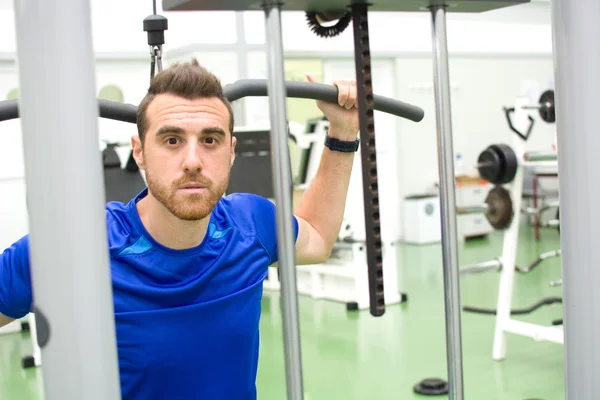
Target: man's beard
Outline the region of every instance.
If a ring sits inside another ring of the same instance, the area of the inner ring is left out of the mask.
[[[188,174],[183,178],[173,183],[170,187],[154,180],[152,174],[146,171],[146,180],[149,191],[157,200],[175,216],[181,220],[190,221],[198,221],[207,217],[212,211],[227,189],[230,177],[228,172],[226,180],[216,185],[206,179],[194,174]],[[206,188],[199,194],[185,194],[179,191],[182,186],[190,182],[201,183]]]

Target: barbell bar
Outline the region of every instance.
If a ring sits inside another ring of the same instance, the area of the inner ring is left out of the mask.
[[[481,204],[481,205],[462,207],[458,207],[456,208],[458,216],[459,215],[464,215],[477,214],[484,213],[488,212],[490,208],[488,204]]]
[[[529,152],[525,152],[523,157],[525,161],[531,162],[542,161],[555,161],[559,158],[556,151],[531,151]]]
[[[504,184],[512,182],[515,178],[519,162],[517,156],[510,146],[503,144],[493,144],[480,153],[477,164],[477,168],[480,175],[484,179],[496,185]],[[557,161],[558,157],[556,151],[530,151],[523,154],[523,161],[529,163],[534,162]]]
[[[549,89],[543,92],[538,100],[538,104],[532,105],[525,105],[520,108],[526,109],[538,110],[540,115],[541,119],[549,123],[555,123],[555,109],[554,90]]]

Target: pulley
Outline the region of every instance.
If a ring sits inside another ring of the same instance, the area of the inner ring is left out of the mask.
[[[352,16],[351,13],[344,11],[339,12],[306,12],[306,19],[310,28],[317,36],[325,38],[334,37],[342,33],[349,25],[352,20]],[[322,25],[333,21],[338,21],[333,25],[330,26]]]
[[[168,21],[166,17],[154,14],[147,17],[143,20],[143,30],[147,33],[149,46],[162,46],[165,42],[165,38],[164,33],[168,28]]]
[[[156,13],[156,0],[153,0],[153,14],[147,17],[143,21],[143,29],[147,34],[151,61],[150,80],[154,78],[156,71],[161,72],[162,70],[162,57],[163,51],[162,47],[165,42],[165,37],[164,33],[168,28],[168,22],[167,18]]]

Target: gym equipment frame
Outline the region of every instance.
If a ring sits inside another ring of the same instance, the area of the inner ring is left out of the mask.
[[[120,395],[104,214],[101,163],[97,162],[98,134],[90,8],[87,1],[15,0],[15,11],[27,189],[29,198],[32,278],[36,299],[35,307],[39,341],[43,356],[45,398],[49,400],[99,399],[106,400],[118,399]],[[596,250],[595,235],[589,235],[600,221],[596,203],[597,195],[596,174],[590,169],[597,157],[600,139],[596,132],[596,114],[592,112],[600,86],[596,71],[600,70],[600,52],[589,52],[588,39],[600,37],[600,2],[556,0],[551,3],[552,8],[556,86],[556,108],[558,131],[569,133],[559,138],[561,221],[565,303],[565,342],[567,398],[592,400],[600,385],[600,348],[597,344],[600,316],[597,312],[600,254]],[[277,168],[289,165],[280,15],[282,9],[314,10],[316,4],[323,10],[345,9],[349,3],[343,0],[266,3],[258,1],[224,0],[164,0],[164,9],[229,10],[263,9],[266,17],[269,92],[273,137],[279,251],[282,282],[285,358],[288,400],[303,399],[301,362],[291,214],[291,185],[288,168]],[[527,1],[400,1],[382,0],[372,2],[371,9],[379,11],[430,11],[432,19],[436,111],[440,174],[447,352],[450,399],[463,399],[459,296],[449,78],[445,12],[480,12]],[[372,139],[373,129],[364,129],[367,93],[360,79],[361,138]],[[352,3],[359,22],[355,28],[367,29],[365,4]],[[381,315],[383,308],[375,302],[384,294],[380,289],[371,294],[372,314]],[[378,253],[368,240],[369,259]],[[370,155],[375,150],[362,140],[365,152]],[[61,133],[60,142],[48,131]],[[507,278],[515,268],[504,268]],[[357,75],[365,73],[357,62]],[[367,221],[373,222],[373,214],[365,214]],[[372,282],[377,268],[370,268]],[[72,201],[64,202],[68,193]]]
[[[21,9],[17,9],[17,28],[20,59],[26,65],[20,65],[20,79],[24,90],[20,101],[0,101],[0,120],[21,117],[24,137],[35,131],[45,139],[37,141],[35,132],[25,142],[25,162],[29,201],[31,250],[39,254],[31,258],[32,279],[35,301],[33,308],[42,367],[44,374],[45,398],[66,398],[113,399],[120,394],[109,269],[101,264],[108,261],[107,246],[103,254],[100,246],[93,255],[104,256],[86,261],[90,244],[78,248],[76,239],[103,237],[106,241],[104,211],[104,193],[103,184],[80,197],[68,190],[74,186],[84,189],[95,184],[95,177],[102,177],[102,170],[77,176],[75,166],[97,158],[98,133],[96,120],[98,116],[135,124],[137,107],[93,98],[72,107],[46,106],[40,93],[55,92],[57,82],[42,85],[32,64],[37,45],[45,46],[44,40],[26,22]],[[291,230],[287,241],[283,239],[284,226],[291,222],[290,213],[281,212],[287,203],[284,193],[292,194],[282,186],[291,185],[289,166],[289,153],[287,143],[287,120],[285,114],[285,96],[337,102],[337,89],[330,85],[311,83],[284,82],[281,67],[278,79],[258,80],[243,80],[224,87],[224,93],[231,102],[246,96],[270,95],[272,108],[283,104],[283,111],[271,109],[271,115],[283,121],[272,121],[272,145],[275,194],[277,207],[279,249],[290,263],[281,254],[279,262],[282,281],[284,333],[288,379],[301,373],[296,284]],[[87,24],[87,34],[70,41],[68,30],[57,20],[40,27],[56,32],[57,41],[70,48],[62,54],[69,60],[78,58],[75,51],[80,45],[90,51],[82,53],[86,61],[78,66],[88,67],[88,74],[77,75],[73,68],[68,69],[70,78],[86,77],[86,83],[93,82],[93,57],[90,44],[89,22],[85,17],[76,28],[81,29]],[[425,116],[420,108],[370,93],[370,109],[387,112],[418,122]],[[35,220],[48,213],[55,224],[79,217],[80,213],[87,216],[85,228],[101,228],[87,233],[63,223],[60,237],[50,238],[51,227],[35,228]],[[62,146],[42,132],[42,127],[63,132],[63,139],[78,134],[87,139],[68,142],[86,148],[74,157],[69,156],[69,147]],[[75,78],[62,92],[57,104],[67,104],[68,99],[87,97],[95,92],[93,84],[77,87]],[[86,6],[49,8],[46,2],[33,10],[37,17],[52,12],[90,15]],[[97,322],[87,322],[86,329],[80,329],[85,321],[74,319],[79,314],[100,316],[112,320],[107,332],[104,326],[92,334],[88,332]],[[383,297],[383,288],[379,288],[377,280],[369,280],[372,314],[383,312],[377,296]],[[69,283],[59,297],[48,287],[39,291],[37,287],[53,278]],[[70,210],[62,200],[68,196],[75,202],[85,204]],[[85,289],[87,285],[94,286],[95,281],[107,286],[88,293]],[[293,380],[288,386],[288,391],[298,390],[301,380]],[[53,162],[55,156],[63,161],[49,169],[42,166]],[[54,79],[67,79],[57,67]],[[73,371],[68,383],[64,375],[56,371]],[[40,254],[60,250],[61,254],[50,257]],[[37,181],[45,190],[31,189]],[[102,361],[87,368],[90,359]],[[73,256],[68,249],[72,244],[76,250]],[[104,280],[98,280],[101,271],[105,271]],[[60,269],[44,268],[48,263]],[[274,60],[282,62],[281,56],[273,56]],[[75,107],[76,117],[70,116]],[[96,201],[88,203],[91,195]],[[70,353],[69,346],[77,348]],[[268,37],[278,37],[275,32]],[[45,297],[53,299],[46,303]],[[37,81],[38,86],[29,86]],[[91,129],[82,129],[87,124]]]

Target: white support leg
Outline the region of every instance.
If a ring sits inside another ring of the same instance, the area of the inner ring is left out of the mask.
[[[519,161],[519,164],[515,178],[511,184],[510,194],[513,203],[514,217],[510,226],[505,232],[504,236],[502,258],[501,256],[502,267],[499,286],[496,321],[493,350],[493,360],[499,360],[504,359],[506,352],[506,327],[510,320],[510,313],[512,305],[512,298],[518,242],[520,222],[520,212],[522,200],[523,174],[523,166],[522,162],[524,151],[524,143],[522,139],[515,134],[512,147]],[[515,121],[519,121],[518,118],[520,113],[524,113],[520,108],[520,102],[525,100],[519,99],[515,108]]]
[[[37,326],[36,323],[35,314],[31,313],[24,318],[29,324],[30,337],[32,345],[32,352],[25,354],[22,358],[22,368],[27,369],[36,367],[40,367],[42,363],[41,360],[41,350],[38,344]]]
[[[33,353],[32,355],[35,368],[36,367],[40,367],[42,363],[41,356],[41,350],[38,344],[37,327],[35,318],[34,314],[29,314],[28,317],[29,322]]]

